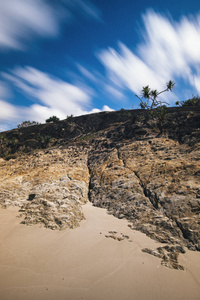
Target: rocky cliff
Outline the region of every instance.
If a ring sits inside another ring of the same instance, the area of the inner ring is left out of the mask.
[[[123,110],[116,112],[102,113],[72,118],[56,123],[40,125],[3,132],[0,136],[0,202],[3,207],[11,205],[19,206],[19,213],[23,218],[22,224],[34,224],[39,223],[52,229],[75,228],[84,217],[82,211],[82,205],[89,200],[96,206],[106,208],[108,212],[119,218],[124,218],[128,220],[131,228],[142,231],[152,238],[165,244],[164,248],[154,251],[150,249],[143,250],[149,253],[162,258],[164,264],[178,269],[177,256],[179,252],[184,252],[184,247],[200,251],[200,108],[170,108],[162,110]]]

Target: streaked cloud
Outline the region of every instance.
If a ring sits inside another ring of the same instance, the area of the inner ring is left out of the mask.
[[[88,0],[61,0],[62,4],[69,10],[72,12],[78,13],[84,16],[84,17],[96,19],[96,20],[101,21],[101,13],[99,9],[92,3]]]
[[[15,118],[15,110],[14,106],[5,101],[0,99],[0,108],[1,106],[0,113],[0,120],[3,121],[9,120],[11,118]]]
[[[68,83],[50,75],[40,71],[34,68],[28,66],[24,68],[19,67],[15,69],[9,74],[3,74],[4,78],[12,82],[16,86],[27,96],[42,105],[54,110],[58,112],[58,117],[65,118],[67,114],[79,114],[79,112],[85,109],[90,103],[90,97],[80,88],[74,85]]]
[[[92,86],[94,86],[95,92],[89,94],[93,97],[101,94],[105,96],[111,101],[114,103],[118,103],[121,100],[126,100],[126,98],[124,94],[123,93],[122,86],[120,86],[107,78],[96,70],[87,68],[82,65],[78,64],[76,64],[76,66],[82,77],[83,78],[79,81],[86,82],[91,82]]]
[[[66,23],[76,18],[76,14],[86,17],[93,18],[100,21],[100,13],[98,9],[88,1],[80,0],[58,0],[54,2],[46,0],[0,0],[0,49],[10,49],[25,50],[25,44],[34,37],[55,37],[59,35],[61,24]]]
[[[184,80],[199,92],[200,90],[199,86],[200,78],[199,66],[200,62],[200,14],[193,18],[189,18],[183,17],[178,23],[169,18],[150,10],[143,16],[144,28],[141,32],[143,36],[143,42],[137,46],[136,51],[133,51],[123,44],[119,42],[119,49],[109,48],[101,51],[96,55],[106,68],[108,78],[117,84],[127,88],[135,93],[139,93],[144,85],[148,85],[159,90],[161,90],[170,79],[175,80]]]
[[[105,84],[105,86],[104,87],[106,92],[116,99],[123,100],[125,99],[125,97],[122,91],[121,91],[112,85],[111,84],[109,85],[110,84]]]
[[[10,121],[12,118],[12,125],[26,120],[32,120],[44,123],[47,118],[53,115],[55,115],[61,119],[65,119],[69,115],[73,114],[74,116],[103,111],[108,111],[113,110],[105,104],[102,109],[92,108],[90,93],[90,88],[87,94],[87,89],[79,87],[64,81],[31,67],[28,66],[24,68],[19,67],[8,73],[1,73],[2,77],[9,82],[28,98],[32,100],[34,104],[30,106],[19,106],[11,104],[3,100],[1,101],[2,113],[0,113],[0,121],[10,120],[6,123],[10,126]]]
[[[6,83],[2,81],[0,81],[0,99],[2,98],[6,98],[10,97],[11,93]]]
[[[155,86],[159,84],[155,75],[152,69],[146,65],[143,61],[132,52],[124,45],[121,42],[119,45],[119,52],[111,48],[102,52],[98,54],[100,60],[108,70],[108,76],[110,80],[117,85],[121,86],[125,86],[134,92],[139,92],[142,86],[147,82],[151,84],[151,86]],[[149,81],[150,78],[150,83]]]
[[[88,79],[94,82],[97,82],[97,79],[93,73],[88,70],[83,66],[79,64],[77,64],[77,67],[79,71],[81,74],[82,75],[87,79]]]
[[[54,16],[52,8],[46,4],[44,0],[29,0],[25,1],[21,0],[0,0],[0,47],[19,49],[22,49],[24,41],[25,40],[30,38],[29,34],[33,35],[36,34],[40,36],[54,36],[58,34],[58,22]]]

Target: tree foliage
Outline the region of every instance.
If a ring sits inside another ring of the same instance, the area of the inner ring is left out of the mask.
[[[46,118],[46,123],[57,122],[59,122],[60,119],[59,118],[55,116],[53,116],[49,117],[47,120]]]
[[[141,92],[142,94],[140,98],[138,95],[135,96],[139,98],[140,102],[140,107],[144,109],[152,109],[157,107],[160,106],[168,104],[164,101],[158,100],[157,97],[161,94],[168,91],[172,91],[175,85],[175,83],[174,82],[170,80],[166,85],[166,89],[163,90],[159,92],[156,90],[152,90],[148,85],[144,87],[143,88]]]

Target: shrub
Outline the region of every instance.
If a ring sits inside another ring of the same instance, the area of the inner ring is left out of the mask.
[[[53,116],[49,117],[47,120],[46,118],[46,123],[57,122],[59,122],[60,119],[59,118],[55,116]]]
[[[160,106],[156,109],[151,111],[150,116],[152,118],[156,120],[157,120],[158,126],[159,129],[162,134],[163,130],[163,125],[165,121],[167,116],[167,112],[166,107],[165,105],[161,106]]]
[[[36,136],[36,140],[40,142],[44,141],[43,140],[43,138],[41,134],[39,132]]]
[[[73,114],[69,115],[70,116],[67,115],[66,119],[69,120],[70,120],[74,117]]]
[[[44,143],[47,144],[51,141],[52,137],[51,139],[51,136],[47,135],[45,136],[44,137]]]
[[[35,125],[39,125],[41,123],[34,121],[24,121],[16,126],[19,128],[22,128],[31,126]]]
[[[193,98],[183,101],[177,101],[175,104],[179,106],[200,106],[200,98],[197,94],[197,96],[193,96]]]

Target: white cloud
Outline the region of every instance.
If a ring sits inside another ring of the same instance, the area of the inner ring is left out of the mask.
[[[0,81],[0,99],[3,98],[8,98],[11,94],[11,93],[8,87],[5,83],[6,82]]]
[[[53,11],[43,0],[26,0],[28,1],[20,0],[1,0],[0,3],[0,47],[5,47],[19,49],[23,48],[23,40],[28,38],[30,34],[37,34],[41,36],[54,36],[58,34],[58,22],[54,16]]]
[[[200,72],[198,72],[197,75],[194,75],[190,74],[189,77],[190,82],[196,89],[199,94],[200,94]]]
[[[133,92],[138,92],[141,90],[141,86],[149,84],[153,87],[157,86],[159,84],[157,79],[153,71],[138,57],[133,53],[124,45],[120,43],[119,45],[120,49],[119,53],[113,49],[106,50],[101,52],[98,56],[100,60],[105,66],[108,70],[108,74],[110,78],[116,85],[118,80],[120,85],[121,83]]]
[[[113,111],[115,110],[106,105],[104,105],[102,111]]]
[[[29,120],[34,120],[39,122],[44,123],[47,118],[49,118],[49,116],[56,115],[63,119],[66,118],[66,115],[62,115],[60,111],[60,110],[55,109],[44,106],[37,104],[33,104],[33,105],[29,107],[21,106],[17,106],[9,103],[3,100],[0,100],[0,108],[1,106],[0,115],[0,132],[8,130],[17,126],[17,124],[21,123],[22,121]]]
[[[106,105],[104,105],[102,109],[99,109],[95,108],[88,112],[85,112],[84,114],[97,113],[104,111],[104,112],[109,111],[113,111],[115,110]]]
[[[5,49],[9,48],[14,49],[23,50],[25,42],[35,36],[48,37],[54,37],[59,34],[61,23],[68,22],[76,17],[76,15],[81,13],[84,16],[100,20],[100,13],[97,8],[88,1],[78,0],[58,0],[54,2],[51,2],[47,0],[0,0],[0,47]]]
[[[100,51],[97,55],[99,59],[106,68],[109,79],[120,86],[121,85],[136,93],[140,92],[143,86],[148,85],[152,88],[162,90],[170,79],[175,80],[180,78],[191,82],[195,88],[199,91],[199,76],[197,71],[200,63],[200,15],[193,19],[184,17],[178,22],[170,20],[165,17],[150,10],[143,17],[145,29],[143,32],[144,43],[139,44],[135,53],[122,43],[119,43],[119,49],[117,50],[110,48]],[[190,75],[196,72],[196,75]]]
[[[33,100],[39,101],[42,105],[47,107],[52,110],[57,111],[58,117],[64,118],[68,114],[78,114],[82,110],[86,108],[90,103],[90,98],[87,93],[80,88],[74,85],[68,83],[57,78],[51,76],[34,68],[28,66],[24,68],[17,68],[11,72],[13,74],[2,74],[8,80],[9,80],[28,96],[36,99]]]
[[[178,28],[180,38],[182,46],[184,53],[184,55],[189,62],[192,63],[200,63],[200,54],[199,56],[200,50],[200,15],[198,15],[196,19],[191,19],[183,18],[180,25]]]
[[[103,111],[111,111],[112,109],[104,104],[102,110],[98,109],[91,109],[91,104],[90,93],[78,86],[73,85],[31,67],[26,67],[24,68],[17,68],[12,71],[11,74],[6,73],[2,73],[2,76],[24,93],[26,97],[31,98],[34,102],[34,104],[28,107],[23,106],[12,105],[4,101],[0,101],[1,108],[0,117],[0,121],[2,121],[4,125],[0,127],[0,128],[10,128],[23,121],[28,120],[41,122],[43,123],[49,116],[55,115],[61,119],[65,119],[69,115],[73,114],[74,116]]]
[[[10,119],[16,118],[16,113],[15,109],[12,105],[7,102],[3,100],[0,100],[0,120],[5,121],[9,120]]]
[[[190,33],[191,35],[195,34],[195,38],[198,38],[196,43],[200,42],[200,33],[198,37],[196,35],[196,30],[194,24],[189,21],[188,19],[184,18],[178,23],[171,21],[171,22],[165,17],[155,13],[153,11],[149,11],[143,18],[146,30],[145,43],[138,47],[140,56],[143,61],[152,69],[166,80],[166,77],[170,78],[176,76],[182,76],[182,74],[187,74],[189,71],[189,64],[192,63],[193,58],[193,53],[188,50],[185,47],[188,42],[189,37],[190,39],[189,33],[186,29],[186,23],[190,23],[192,29]],[[192,45],[195,47],[195,44]]]

